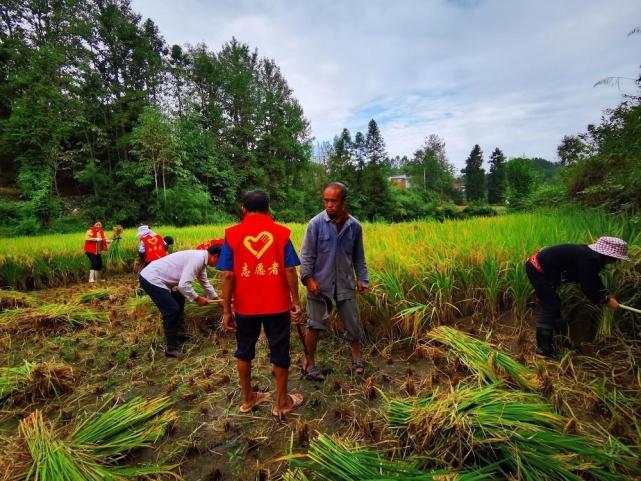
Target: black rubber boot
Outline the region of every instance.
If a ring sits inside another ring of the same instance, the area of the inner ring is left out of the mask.
[[[193,341],[193,336],[187,332],[187,329],[184,321],[184,317],[182,315],[178,324],[177,331],[177,340],[179,344],[184,344]]]
[[[544,327],[537,327],[536,332],[536,355],[543,358],[554,359],[556,355],[555,350],[553,344],[553,329]]]
[[[172,329],[172,330],[165,329],[165,337],[166,343],[165,356],[171,358],[182,358],[183,354],[178,340],[178,334],[177,330]]]

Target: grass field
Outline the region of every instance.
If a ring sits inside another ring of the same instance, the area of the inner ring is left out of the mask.
[[[0,291],[0,472],[0,479],[134,479],[142,475],[163,479],[208,480],[525,480],[640,479],[639,450],[641,443],[641,320],[626,311],[608,314],[588,305],[576,288],[564,290],[564,310],[572,326],[593,325],[597,339],[564,351],[559,363],[533,360],[532,293],[523,270],[523,260],[535,248],[562,242],[589,242],[603,234],[629,239],[634,262],[616,265],[603,276],[620,301],[641,308],[641,227],[631,219],[620,219],[590,212],[541,212],[440,223],[365,224],[364,231],[372,290],[359,299],[368,338],[365,348],[366,372],[361,378],[349,371],[348,347],[340,336],[340,326],[321,340],[319,361],[328,378],[323,384],[303,380],[299,373],[303,358],[299,341],[293,335],[290,389],[301,391],[307,400],[301,410],[281,421],[271,417],[269,403],[248,415],[240,415],[233,338],[218,331],[219,308],[187,306],[186,315],[191,330],[199,334],[182,361],[164,359],[158,312],[147,297],[136,297],[136,278],[131,272],[136,242],[133,230],[124,231],[119,251],[108,266],[106,282],[94,287],[81,282],[89,265],[81,251],[83,233],[43,237],[0,239],[0,285],[21,289],[42,287],[32,292]],[[222,236],[223,225],[179,229],[158,227],[158,232],[176,238],[176,249],[190,248],[207,239]],[[273,390],[274,382],[262,337],[251,379],[258,390]],[[304,225],[292,225],[294,245],[301,246]]]

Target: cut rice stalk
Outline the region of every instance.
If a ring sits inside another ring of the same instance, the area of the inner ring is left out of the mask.
[[[25,400],[32,402],[41,399],[48,399],[51,395],[56,396],[62,393],[72,391],[75,385],[76,378],[72,367],[62,363],[51,362],[35,363],[24,361],[23,365],[18,367],[0,368],[0,402],[14,395],[14,401],[18,403]]]
[[[446,326],[440,326],[427,332],[427,337],[446,346],[473,372],[484,382],[493,383],[504,381],[508,384],[530,390],[535,390],[539,388],[541,383],[535,372],[517,361],[507,354],[495,348],[488,343],[484,342],[456,329]]]
[[[10,290],[0,290],[0,311],[17,308],[24,307],[32,307],[35,302],[33,296],[22,292]]]
[[[473,471],[453,470],[424,470],[419,467],[420,461],[416,459],[392,460],[385,458],[378,449],[363,447],[336,437],[321,434],[311,442],[307,454],[303,455],[292,455],[286,457],[294,468],[285,475],[284,480],[295,481],[307,481],[311,480],[328,481],[391,481],[395,480],[414,481],[441,481],[445,480],[468,481],[479,481],[493,478],[492,468],[478,469]],[[310,477],[306,476],[306,471],[310,473]]]
[[[536,394],[502,389],[498,383],[480,388],[465,386],[444,394],[437,392],[426,398],[388,399],[387,420],[393,432],[406,442],[412,452],[456,466],[469,464],[496,465],[508,479],[531,480],[581,480],[584,475],[591,479],[609,481],[630,474],[640,474],[639,453],[615,440],[563,433],[563,429],[567,422]]]

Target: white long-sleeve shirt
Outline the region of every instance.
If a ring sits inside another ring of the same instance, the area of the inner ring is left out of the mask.
[[[141,271],[140,275],[152,285],[169,290],[177,288],[186,299],[193,301],[198,297],[192,286],[192,281],[196,278],[205,291],[209,300],[219,297],[207,278],[207,271],[208,252],[204,250],[187,250],[174,253],[158,259],[151,263]]]

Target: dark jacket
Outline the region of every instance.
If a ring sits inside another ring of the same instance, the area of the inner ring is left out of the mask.
[[[587,245],[579,244],[564,244],[545,248],[538,253],[538,261],[543,270],[544,277],[555,286],[568,282],[578,282],[585,295],[595,304],[601,304],[607,302],[607,292],[599,276],[600,271],[605,267],[605,257],[591,249]]]

